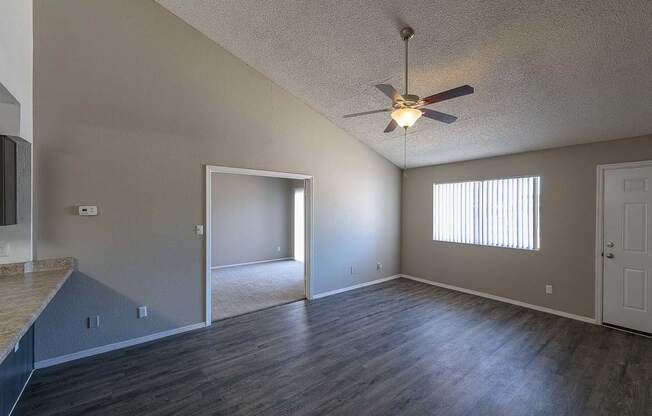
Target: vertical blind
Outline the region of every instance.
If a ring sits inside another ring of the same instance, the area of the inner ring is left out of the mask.
[[[539,210],[540,176],[440,184],[433,184],[433,240],[533,250],[539,250]]]

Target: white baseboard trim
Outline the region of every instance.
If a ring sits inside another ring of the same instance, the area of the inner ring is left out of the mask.
[[[8,416],[12,416],[11,415],[19,401],[22,396],[22,395],[29,383],[33,374],[34,374],[34,368],[30,373],[27,379],[13,405],[8,414]]]
[[[464,288],[412,276],[408,275],[401,275],[401,277],[415,281],[452,290],[478,296],[494,300],[519,306],[535,310],[568,318],[588,323],[597,324],[596,320],[593,318],[569,313],[545,307],[519,301],[512,299]]]
[[[356,289],[385,282],[396,279],[402,277],[402,275],[394,275],[388,277],[382,278],[367,282],[334,290],[313,295],[312,299],[318,299],[337,294]]]
[[[35,362],[34,369],[40,369],[71,361],[96,355],[132,346],[178,334],[206,327],[205,321],[195,324],[164,331],[140,337],[118,342],[76,352]]]
[[[211,268],[212,270],[219,269],[229,268],[233,267],[249,265],[264,263],[271,262],[286,260],[294,260],[294,257],[282,257],[284,258],[280,258],[265,260],[249,262],[233,264],[220,266],[212,266]]]

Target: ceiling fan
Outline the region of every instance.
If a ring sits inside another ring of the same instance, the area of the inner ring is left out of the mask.
[[[400,126],[406,129],[410,127],[422,116],[435,120],[449,124],[457,120],[458,117],[423,107],[454,98],[474,93],[474,88],[468,85],[465,85],[432,95],[422,98],[416,95],[408,94],[408,45],[409,41],[414,35],[414,30],[410,27],[405,27],[400,32],[401,36],[405,43],[405,94],[400,94],[392,85],[386,84],[378,84],[375,87],[391,99],[393,104],[391,108],[382,109],[350,114],[343,116],[343,118],[349,118],[385,112],[391,112],[391,120],[383,132],[387,133],[392,132],[396,127]]]

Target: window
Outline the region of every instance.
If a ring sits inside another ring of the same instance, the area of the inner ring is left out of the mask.
[[[304,262],[305,252],[304,242],[305,232],[304,223],[305,225],[305,208],[304,204],[305,200],[304,193],[304,189],[294,189],[294,237],[293,241],[294,251],[294,259],[299,262]]]
[[[442,241],[533,250],[539,250],[539,210],[540,176],[440,184],[433,184],[433,240]]]

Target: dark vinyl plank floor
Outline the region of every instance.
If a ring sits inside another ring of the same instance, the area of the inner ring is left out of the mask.
[[[59,415],[509,415],[652,415],[652,339],[605,328],[404,279],[400,279],[313,301],[302,301],[219,321],[209,328],[35,372],[14,414],[18,416]]]

